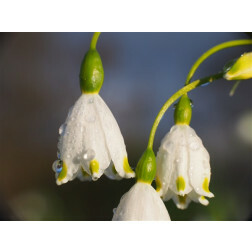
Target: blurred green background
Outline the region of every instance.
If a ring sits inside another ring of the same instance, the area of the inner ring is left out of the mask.
[[[80,95],[78,75],[81,61],[89,46],[92,33],[1,33],[0,38],[0,154],[1,171],[0,182],[0,220],[112,220],[113,211],[123,194],[128,191],[133,184],[134,180],[111,181],[104,176],[96,182],[81,182],[77,179],[62,186],[57,186],[51,166],[56,157],[58,134],[58,129],[65,120],[69,109]],[[130,164],[134,167],[145,148],[154,118],[164,102],[178,89],[182,86],[190,67],[201,54],[216,44],[230,40],[248,38],[249,34],[241,33],[102,33],[97,47],[102,57],[105,74],[105,81],[100,93],[110,108],[118,122],[126,143]],[[252,216],[252,80],[243,81],[232,98],[228,95],[233,83],[221,80],[197,89],[189,93],[194,105],[191,125],[202,139],[211,156],[212,177],[210,187],[215,196],[207,207],[192,202],[186,211],[177,209],[172,201],[166,204],[172,220],[250,220]],[[203,77],[218,72],[227,61],[239,57],[244,51],[252,51],[250,46],[227,49],[218,53],[206,61],[196,73],[195,78]],[[157,151],[161,140],[173,124],[173,112],[171,108],[160,123],[155,140],[154,150]]]

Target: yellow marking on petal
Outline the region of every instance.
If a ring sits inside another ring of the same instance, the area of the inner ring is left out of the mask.
[[[93,160],[91,161],[90,162],[89,168],[91,173],[92,174],[100,172],[99,171],[99,162],[97,160]]]
[[[203,196],[201,196],[200,198],[201,200],[205,200],[207,199]]]
[[[57,180],[58,178],[58,182],[59,181],[63,180],[67,175],[67,167],[65,162],[62,162],[62,169],[58,176]]]
[[[82,176],[85,177],[89,177],[90,175],[85,171],[83,167],[81,167]]]
[[[156,190],[158,193],[161,189],[161,183],[159,178],[158,177],[157,175],[155,179],[156,183]]]
[[[128,162],[128,158],[126,157],[124,157],[123,166],[124,171],[127,173],[134,173],[134,172],[131,168]]]
[[[184,191],[186,183],[185,182],[184,178],[181,176],[179,176],[176,181],[177,190],[180,191]]]
[[[182,196],[178,195],[178,199],[180,203],[181,204],[185,204],[186,202],[187,195]]]
[[[209,182],[208,178],[205,178],[203,183],[202,186],[202,187],[204,191],[209,193],[210,192],[209,189]]]

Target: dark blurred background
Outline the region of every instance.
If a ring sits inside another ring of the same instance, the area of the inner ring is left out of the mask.
[[[117,206],[121,197],[133,185],[134,180],[111,181],[104,176],[96,182],[81,182],[77,179],[57,187],[51,166],[56,157],[59,126],[64,122],[69,109],[80,95],[78,75],[81,61],[88,48],[92,33],[1,33],[0,38],[0,154],[0,220],[111,220],[113,214],[112,210]],[[118,122],[126,143],[130,164],[134,167],[145,148],[154,118],[164,102],[183,85],[190,67],[201,54],[216,44],[230,40],[249,38],[249,34],[241,33],[102,33],[97,47],[102,57],[105,74],[105,81],[100,93],[110,108]],[[176,209],[173,201],[166,204],[172,220],[251,220],[252,200],[252,88],[252,80],[242,82],[233,97],[228,96],[233,83],[221,80],[207,86],[198,88],[190,93],[194,105],[191,125],[202,139],[211,156],[212,175],[210,187],[215,196],[207,207],[192,202],[185,211]],[[214,55],[201,66],[194,78],[203,77],[220,71],[226,62],[237,57],[246,51],[251,51],[250,45],[225,50]],[[173,124],[173,110],[169,109],[158,129],[155,140],[155,151],[157,151],[161,140]]]

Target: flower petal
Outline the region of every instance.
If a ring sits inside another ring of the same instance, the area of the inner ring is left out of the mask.
[[[130,191],[123,195],[117,208],[115,212],[112,220],[115,221],[158,221],[170,220],[168,212],[163,202],[155,190],[151,185],[145,183],[137,182],[130,190]]]
[[[122,178],[122,176],[121,178],[115,169],[113,162],[111,162],[109,166],[105,171],[106,172],[104,172],[106,176],[110,179],[117,180],[121,180]]]
[[[209,201],[203,196],[199,195],[194,191],[193,191],[189,193],[188,196],[191,200],[195,202],[200,203],[203,205],[207,206],[209,203]]]
[[[172,164],[172,171],[171,175],[170,186],[169,186],[173,192],[182,196],[189,193],[192,189],[189,178],[188,170],[189,154],[187,144],[187,129],[188,125],[175,125],[171,130],[172,137],[174,144],[174,149]]]
[[[182,210],[186,209],[191,201],[191,199],[187,196],[189,195],[180,196],[182,195],[175,195],[174,193],[173,199],[177,207],[178,208]]]
[[[119,175],[122,177],[130,178],[135,176],[134,172],[130,167],[128,163],[127,153],[126,150],[125,143],[118,125],[115,119],[110,110],[102,99],[98,94],[96,98],[97,101],[95,105],[96,105],[96,109],[97,113],[99,116],[100,121],[102,124],[103,131],[105,135],[106,143],[112,160],[115,166],[115,168]]]
[[[82,140],[83,150],[80,157],[80,162],[83,167],[88,174],[92,175],[93,180],[100,178],[100,177],[108,167],[111,160],[105,139],[105,136],[103,130],[102,124],[96,110],[96,105],[98,97],[97,93],[95,95],[87,94],[86,107],[87,114],[86,112],[84,116],[86,130],[83,133]]]
[[[159,192],[160,196],[165,196],[168,190],[170,184],[172,169],[173,168],[172,164],[174,149],[174,144],[171,138],[171,134],[169,132],[163,139],[161,143],[161,145],[158,151],[156,160],[157,164],[156,178],[157,190]]]
[[[189,136],[189,143],[188,141],[190,156],[190,166],[189,170],[190,182],[197,194],[209,197],[213,197],[214,195],[210,192],[208,188],[210,180],[211,171],[210,164],[210,159],[209,155],[207,151],[203,145],[201,139],[196,135],[194,130],[190,128],[188,132]]]

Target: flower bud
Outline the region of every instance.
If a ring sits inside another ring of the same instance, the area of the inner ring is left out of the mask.
[[[156,170],[156,160],[155,155],[152,149],[148,148],[147,148],[141,157],[137,165],[136,170],[136,175],[137,181],[146,183],[151,184],[154,178],[155,178]]]
[[[80,86],[83,93],[98,93],[100,89],[102,86],[104,78],[104,72],[102,62],[99,53],[96,51],[98,50],[90,49],[86,54],[82,62],[80,72]]]
[[[252,78],[252,52],[248,52],[250,53],[245,53],[239,58],[235,61],[233,65],[229,68],[224,76],[225,79],[230,80],[239,80],[248,79]]]
[[[189,125],[191,120],[192,110],[191,105],[191,101],[188,97],[187,94],[184,94],[180,99],[176,106],[174,114],[174,118],[175,124],[184,124]]]

